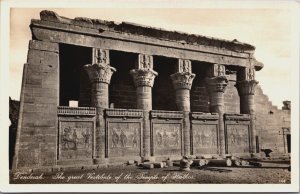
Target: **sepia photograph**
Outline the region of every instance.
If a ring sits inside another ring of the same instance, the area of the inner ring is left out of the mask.
[[[223,191],[266,191],[299,192],[299,28],[298,22],[300,5],[298,1],[224,1],[215,4],[211,1],[164,1],[93,1],[86,4],[75,1],[71,6],[69,0],[57,5],[50,1],[28,4],[5,1],[1,2],[1,41],[1,88],[5,89],[1,96],[1,119],[2,133],[1,152],[6,165],[1,166],[1,192],[18,191],[22,188],[43,192],[43,185],[51,191],[175,191],[180,192]]]

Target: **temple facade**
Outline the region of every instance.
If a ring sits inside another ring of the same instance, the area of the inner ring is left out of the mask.
[[[79,17],[72,19],[63,17],[51,11],[41,11],[39,20],[33,19],[30,24],[32,39],[29,43],[28,59],[24,66],[20,105],[20,109],[13,168],[20,169],[50,168],[63,166],[104,165],[112,163],[123,163],[128,160],[163,160],[167,158],[177,159],[185,155],[233,155],[249,157],[259,156],[262,149],[271,149],[275,153],[288,153],[290,140],[290,102],[285,100],[283,109],[276,109],[263,93],[255,77],[255,72],[263,69],[263,64],[257,61],[254,56],[255,47],[235,40],[231,41],[149,27],[125,22],[120,23]]]

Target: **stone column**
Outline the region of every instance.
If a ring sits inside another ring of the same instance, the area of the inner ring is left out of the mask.
[[[153,56],[143,54],[139,54],[138,59],[135,66],[136,69],[131,70],[130,73],[133,77],[133,80],[136,88],[137,102],[137,108],[139,109],[143,109],[144,111],[143,134],[143,155],[144,159],[149,158],[150,156],[150,128],[149,115],[149,111],[152,110],[152,89],[154,82],[155,77],[159,74],[153,70]]]
[[[179,110],[184,112],[183,130],[184,148],[184,155],[190,155],[191,153],[190,147],[191,149],[190,141],[191,137],[190,136],[190,122],[189,118],[190,106],[190,92],[193,80],[195,78],[195,74],[192,73],[191,66],[191,62],[192,61],[188,60],[179,59],[178,61],[176,73],[170,76],[176,93],[176,104]]]
[[[208,91],[209,95],[210,105],[210,112],[219,114],[219,118],[218,145],[218,151],[220,155],[224,155],[225,153],[225,133],[223,115],[224,117],[224,93],[225,89],[228,84],[228,82],[227,78],[225,74],[225,66],[220,64],[213,64],[210,68],[207,75],[207,78],[205,79],[206,83],[206,87]]]
[[[241,114],[250,114],[250,119],[251,117],[250,124],[250,152],[252,153],[256,153],[256,139],[255,118],[255,110],[254,97],[255,89],[258,83],[255,79],[255,69],[253,68],[245,68],[238,72],[238,73],[236,86],[240,97],[240,110]]]
[[[105,157],[105,123],[103,110],[109,107],[109,103],[108,88],[112,74],[117,70],[109,65],[109,51],[95,48],[93,50],[93,63],[85,65],[84,68],[87,72],[91,83],[92,84],[91,89],[91,98],[92,106],[96,107],[97,114],[96,123],[95,140],[94,155],[95,163],[101,163]]]

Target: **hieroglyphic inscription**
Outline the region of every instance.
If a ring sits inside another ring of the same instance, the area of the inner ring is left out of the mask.
[[[249,132],[248,125],[227,125],[226,128],[227,151],[229,154],[232,153],[245,153],[249,152]]]
[[[140,154],[141,140],[141,127],[140,123],[126,122],[110,122],[108,125],[108,152],[109,157],[113,157],[132,156],[139,156]]]
[[[83,121],[73,121],[75,122],[67,121],[62,121],[61,123],[60,121],[59,143],[59,159],[78,159],[82,158],[85,159],[90,157],[91,159],[92,155],[92,149],[93,125],[94,127],[93,122]]]
[[[182,136],[181,133],[182,129],[180,124],[171,124],[165,123],[167,124],[160,123],[156,123],[154,124],[153,125],[153,137],[154,155],[180,155],[181,153],[181,140]]]
[[[193,124],[192,128],[193,138],[193,154],[212,154],[217,153],[217,126],[215,125],[207,125]]]

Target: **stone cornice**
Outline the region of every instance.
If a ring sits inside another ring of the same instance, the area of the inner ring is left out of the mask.
[[[58,107],[57,108],[57,113],[58,115],[71,116],[95,116],[96,114],[96,108],[92,107],[72,107],[64,106],[60,106]]]
[[[128,117],[139,118],[143,117],[143,110],[135,109],[106,109],[105,111],[105,115],[108,117]]]
[[[237,41],[236,39],[231,41],[198,35],[175,31],[170,31],[160,28],[156,28],[127,22],[117,23],[112,21],[108,21],[97,19],[93,19],[81,17],[77,17],[73,19],[65,18],[67,17],[60,16],[56,13],[48,10],[40,11],[40,16],[41,20],[45,21],[49,21],[53,22],[79,26],[90,28],[95,28],[101,30],[108,30],[133,34],[147,36],[156,38],[165,39],[181,42],[185,42],[189,44],[196,44],[210,46],[218,47],[230,50],[233,50],[241,52],[247,52],[251,53],[255,50],[254,46],[249,44]]]
[[[118,31],[114,31],[108,28],[93,28],[86,26],[82,26],[47,20],[40,20],[32,19],[30,25],[32,36],[36,40],[59,43],[78,45],[88,47],[98,47],[100,44],[102,48],[137,53],[141,52],[141,45],[144,46],[143,52],[151,55],[159,55],[167,57],[176,58],[182,55],[182,52],[185,52],[185,56],[191,60],[202,61],[210,63],[221,63],[227,65],[231,65],[243,67],[248,67],[250,61],[257,71],[263,68],[263,64],[255,59],[253,53],[241,52],[234,50],[229,50],[222,48],[194,43],[194,44],[182,42],[178,41],[135,34],[125,33]]]
[[[191,118],[197,120],[218,120],[219,118],[219,114],[215,113],[210,113],[196,112],[192,112],[190,115]]]
[[[184,118],[183,112],[179,111],[164,111],[156,110],[152,110],[150,113],[151,118],[157,118],[172,119],[180,119]]]

